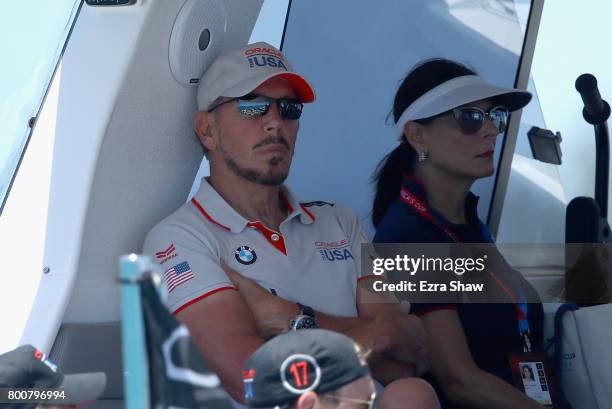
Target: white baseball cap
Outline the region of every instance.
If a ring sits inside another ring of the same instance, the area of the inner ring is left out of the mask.
[[[228,50],[220,54],[205,72],[198,85],[197,96],[198,109],[201,111],[209,109],[213,103],[220,97],[239,97],[247,94],[272,77],[280,77],[288,81],[294,89],[300,102],[307,103],[315,100],[315,94],[311,85],[300,75],[292,71],[292,66],[278,49],[265,42],[259,42],[237,49]]]

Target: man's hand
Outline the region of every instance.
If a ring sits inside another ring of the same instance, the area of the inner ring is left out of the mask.
[[[266,340],[286,330],[290,319],[297,314],[297,308],[296,304],[272,294],[263,287],[254,281],[241,275],[225,264],[222,259],[221,266],[230,279],[238,289],[251,311],[254,317],[258,335]]]
[[[381,331],[376,335],[388,338],[389,344],[389,356],[398,361],[414,367],[417,376],[426,372],[429,368],[429,364],[426,345],[426,334],[423,324],[419,318],[413,315],[406,314],[400,306],[397,305],[392,307],[383,308],[379,311],[374,320],[375,325]]]

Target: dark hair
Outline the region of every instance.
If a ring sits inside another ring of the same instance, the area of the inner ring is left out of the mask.
[[[459,63],[447,59],[437,58],[420,62],[411,69],[400,85],[395,95],[392,112],[395,124],[407,107],[424,94],[437,86],[454,78],[469,75],[475,75],[474,71]],[[403,139],[395,149],[385,156],[377,166],[372,179],[376,190],[372,213],[372,220],[375,227],[379,224],[391,204],[399,195],[402,173],[413,174],[417,154],[413,147]],[[416,123],[427,124],[433,120],[436,116],[428,118],[415,120]]]

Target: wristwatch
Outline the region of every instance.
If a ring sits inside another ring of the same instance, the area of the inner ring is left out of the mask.
[[[289,321],[289,330],[296,330],[318,328],[318,322],[316,318],[315,311],[311,307],[303,305],[304,304],[297,303],[299,310],[298,314]]]

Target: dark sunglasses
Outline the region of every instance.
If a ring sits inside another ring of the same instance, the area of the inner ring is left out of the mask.
[[[237,109],[240,114],[249,117],[260,117],[266,115],[273,103],[276,103],[279,114],[282,119],[292,120],[296,120],[300,118],[303,108],[303,104],[295,100],[286,98],[278,99],[270,98],[265,96],[254,94],[248,94],[238,98],[234,98],[218,103],[207,111],[210,112],[222,105],[233,101],[237,101]]]
[[[491,120],[498,130],[498,133],[502,133],[506,130],[509,113],[508,109],[504,106],[498,106],[491,108],[488,112],[476,107],[459,107],[452,110],[453,117],[457,120],[463,133],[470,135],[477,133],[482,127],[486,118]]]

